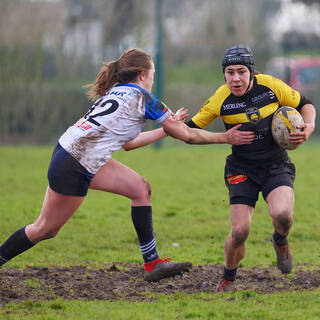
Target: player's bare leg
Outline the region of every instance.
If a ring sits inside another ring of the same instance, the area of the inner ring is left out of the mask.
[[[97,172],[90,185],[90,188],[119,194],[131,199],[131,212],[132,220],[136,230],[139,240],[141,252],[144,259],[145,281],[157,281],[163,278],[174,276],[189,270],[192,265],[190,262],[180,263],[174,263],[167,259],[163,260],[158,257],[155,238],[153,233],[151,199],[151,188],[150,184],[134,171],[116,160],[112,159]]]
[[[231,231],[226,240],[225,241],[225,267],[228,269],[233,269],[238,266],[240,261],[244,258],[245,254],[245,242],[249,234],[250,226],[253,214],[254,208],[246,205],[240,204],[235,204],[230,206]]]
[[[81,204],[85,197],[64,195],[57,193],[48,187],[45,197],[40,215],[34,223],[27,226],[25,230],[26,234],[30,241],[34,244],[42,240],[51,238],[57,235],[57,234],[62,227],[72,216]]]
[[[111,158],[108,163],[101,167],[97,173],[92,180],[89,187],[91,189],[99,190],[113,193],[121,195],[131,199],[131,206],[151,206],[151,187],[149,183],[145,180],[137,173],[133,170],[121,163]]]
[[[231,231],[225,241],[224,251],[225,255],[225,261],[223,279],[219,283],[217,287],[217,292],[232,291],[233,289],[232,284],[235,279],[238,265],[245,255],[246,250],[245,246],[245,242],[249,234],[250,226],[252,219],[254,208],[243,204],[235,204],[230,206]]]
[[[293,189],[287,186],[280,186],[275,189],[268,195],[266,199],[270,215],[272,218],[272,222],[275,228],[275,231],[271,239],[276,252],[277,258],[277,265],[282,273],[290,273],[292,269],[292,257],[287,238],[287,236],[292,225],[294,220],[294,194]]]
[[[42,240],[54,237],[65,223],[68,221],[83,201],[84,197],[68,196],[62,195],[55,192],[48,187],[47,190],[40,215],[34,223],[20,229],[13,233],[0,247],[0,266],[4,264],[16,256],[31,248],[38,242]]]
[[[289,232],[294,220],[294,193],[292,188],[287,186],[281,186],[271,191],[266,200],[268,207],[270,215],[272,218],[272,222],[274,226],[276,231],[281,235],[286,236]]]

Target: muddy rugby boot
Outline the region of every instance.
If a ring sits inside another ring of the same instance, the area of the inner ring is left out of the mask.
[[[223,279],[218,284],[216,289],[216,293],[230,292],[229,293],[236,291],[234,290],[236,289],[233,281],[231,281]]]
[[[288,242],[286,244],[282,245],[277,245],[275,242],[273,234],[271,240],[272,241],[277,257],[277,266],[279,269],[283,274],[287,274],[291,272],[292,268],[292,257]]]
[[[163,259],[157,258],[159,259],[153,260],[154,261],[144,263],[144,280],[148,281],[149,282],[153,282],[158,281],[164,278],[172,277],[183,274],[183,272],[190,271],[188,270],[192,268],[192,263],[190,262],[177,263],[171,262],[171,258]]]

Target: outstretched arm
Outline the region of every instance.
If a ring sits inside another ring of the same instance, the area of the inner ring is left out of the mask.
[[[223,133],[217,133],[208,131],[202,129],[190,128],[181,121],[177,121],[171,118],[168,118],[161,124],[167,134],[175,138],[183,141],[189,144],[230,144],[235,145],[250,144],[255,138],[254,131],[240,131],[241,124],[235,126],[227,131]]]
[[[151,144],[164,138],[168,136],[167,135],[163,128],[159,128],[154,130],[143,132],[142,132],[134,139],[123,144],[122,147],[124,150],[128,151],[142,147]],[[176,122],[183,121],[188,117],[187,109],[186,109],[182,107],[174,114],[170,115],[169,119],[170,118],[175,119]]]
[[[123,144],[122,147],[124,150],[128,151],[142,147],[151,144],[164,138],[168,136],[167,135],[163,129],[164,128],[160,128],[149,131],[143,132],[142,132],[134,139]]]

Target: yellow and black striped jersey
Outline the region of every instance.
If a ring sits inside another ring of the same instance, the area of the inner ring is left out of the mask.
[[[216,117],[221,117],[227,130],[238,124],[242,124],[240,130],[255,132],[256,138],[252,144],[239,146],[232,146],[233,155],[240,159],[257,162],[275,159],[280,157],[287,152],[280,148],[275,142],[272,136],[271,129],[271,123],[274,112],[282,105],[286,105],[295,108],[299,111],[305,103],[301,94],[280,80],[271,76],[262,74],[258,74],[254,76],[254,83],[252,89],[248,91],[245,95],[238,97],[232,94],[226,83],[222,85],[204,104],[196,115],[192,118],[192,122],[200,128],[204,128],[212,122]]]

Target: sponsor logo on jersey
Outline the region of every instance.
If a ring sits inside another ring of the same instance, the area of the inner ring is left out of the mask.
[[[248,120],[252,123],[256,123],[260,121],[261,120],[261,116],[259,111],[258,108],[257,108],[253,107],[255,108],[249,108],[245,110]]]
[[[275,99],[275,95],[273,91],[270,90],[268,93],[269,93],[269,97],[271,100]]]
[[[275,96],[274,92],[270,90],[270,91],[265,92],[256,96],[251,99],[252,102],[254,103],[261,102],[267,100],[272,100],[276,97]]]
[[[264,94],[259,94],[259,95],[252,98],[252,102],[254,103],[259,102],[265,100],[269,98],[269,93],[267,92],[262,93]]]
[[[266,128],[261,128],[255,131],[255,140],[261,140],[265,139],[266,136],[270,135],[270,128],[268,127]]]
[[[89,123],[88,122],[86,119],[82,118],[76,123],[76,126],[83,131],[86,131],[92,128],[92,125]]]
[[[105,95],[114,95],[122,97],[128,93],[125,91],[120,92],[118,91],[110,91]]]
[[[138,95],[138,91],[134,90],[130,91],[128,94],[128,96],[133,97],[137,96]]]
[[[120,91],[112,90],[113,91],[109,91],[106,95],[107,96],[113,95],[115,96],[122,101],[124,102],[128,101],[124,98],[125,94],[126,96],[128,92],[124,91]]]
[[[235,175],[231,175],[227,176],[227,180],[230,185],[234,185],[245,181],[248,179],[248,176],[242,174],[239,174]]]
[[[228,110],[235,109],[244,108],[246,107],[246,103],[244,102],[240,102],[242,103],[232,103],[224,105],[223,104],[223,108],[222,106],[223,110]]]

